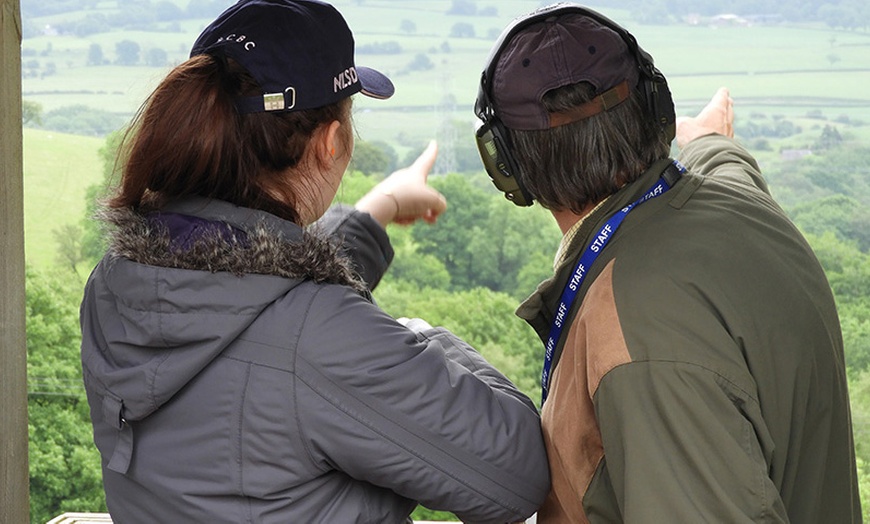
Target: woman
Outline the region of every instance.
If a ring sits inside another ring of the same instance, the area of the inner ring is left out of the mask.
[[[532,403],[469,346],[444,329],[433,329],[420,320],[400,324],[372,303],[369,295],[394,256],[384,227],[391,222],[434,221],[445,208],[443,197],[425,183],[436,154],[434,144],[410,167],[392,174],[351,208],[329,208],[353,151],[349,96],[357,92],[383,99],[393,94],[391,81],[376,71],[353,66],[353,38],[341,15],[326,3],[298,0],[242,0],[217,18],[196,41],[190,59],[174,69],[147,100],[128,137],[121,183],[104,213],[111,230],[110,250],[89,278],[82,306],[82,360],[96,443],[101,452],[108,507],[115,522],[405,522],[418,502],[473,522],[510,522],[526,519],[545,498],[549,481],[538,416]]]

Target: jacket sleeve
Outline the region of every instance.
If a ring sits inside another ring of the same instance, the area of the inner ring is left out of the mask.
[[[316,222],[316,228],[321,231],[337,238],[342,242],[345,252],[350,258],[354,268],[371,290],[375,288],[391,263],[394,256],[394,252],[386,231],[367,213],[360,212],[347,205],[334,205]]]
[[[327,463],[353,477],[386,488],[433,509],[451,511],[466,522],[514,522],[524,520],[536,511],[549,490],[549,474],[539,416],[532,402],[466,343],[441,327],[414,333],[369,302],[339,286],[326,286],[314,300],[299,341],[296,374],[301,383],[296,390],[301,429],[315,463]]]
[[[698,174],[730,181],[734,183],[752,186],[770,195],[770,191],[757,163],[748,151],[741,146],[733,139],[717,134],[712,134],[697,138],[686,145],[681,152],[678,159],[683,164],[691,171]]]
[[[738,523],[759,522],[774,523],[789,521],[778,491],[768,475],[768,463],[760,441],[767,433],[760,416],[757,400],[719,374],[694,364],[664,361],[630,363],[616,368],[605,375],[594,397],[594,401],[605,452],[607,472],[625,522],[721,522]]]

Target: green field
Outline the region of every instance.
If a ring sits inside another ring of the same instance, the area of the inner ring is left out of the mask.
[[[56,262],[54,231],[61,225],[78,223],[85,214],[85,192],[88,186],[102,180],[102,166],[97,152],[104,142],[101,138],[66,135],[48,131],[24,129],[24,203],[25,225],[25,250],[27,262],[37,266],[45,266]]]
[[[818,99],[814,104],[824,107],[825,101],[850,101],[862,106],[867,115],[870,95],[859,88],[870,74],[870,34],[830,30],[822,25],[807,27],[760,26],[752,27],[719,27],[679,25],[646,26],[633,23],[627,11],[601,8],[604,13],[620,21],[635,34],[670,79],[678,103],[706,97],[721,84],[733,86],[736,96],[749,98],[798,96]],[[492,17],[446,15],[449,0],[407,1],[343,1],[334,1],[354,29],[358,46],[391,41],[400,43],[403,53],[395,55],[361,55],[357,61],[382,69],[396,79],[397,95],[388,105],[428,107],[438,104],[447,93],[455,96],[458,105],[469,107],[475,97],[479,75],[496,34],[515,16],[533,9],[540,2],[515,0],[498,2],[498,16]],[[131,112],[165,72],[165,68],[103,66],[85,67],[87,48],[93,43],[101,44],[107,59],[114,59],[114,44],[125,38],[139,43],[143,51],[158,46],[166,51],[171,62],[183,61],[196,34],[208,20],[182,22],[173,32],[112,31],[83,38],[71,36],[43,36],[25,40],[22,47],[41,53],[50,47],[51,53],[39,60],[55,62],[58,75],[24,79],[25,97],[42,103],[47,110],[71,103],[67,96],[52,96],[53,92],[93,91],[93,101],[76,94],[71,100],[120,112]],[[426,53],[435,66],[431,71],[402,74],[409,61],[418,53]],[[472,24],[477,38],[450,38],[451,28],[458,23]],[[400,26],[405,19],[417,26],[413,33],[402,32]],[[445,53],[440,48],[446,42],[451,50]]]
[[[786,118],[801,128],[801,132],[772,142],[768,151],[754,151],[762,162],[777,160],[779,148],[806,148],[818,137],[824,125],[834,125],[846,138],[870,141],[870,90],[862,88],[870,83],[870,33],[835,31],[820,24],[812,26],[711,27],[707,25],[652,26],[635,24],[627,11],[604,8],[600,11],[623,23],[655,57],[658,65],[668,78],[679,114],[694,114],[720,85],[729,86],[735,101],[738,130],[747,121],[762,124]],[[443,151],[449,151],[451,140],[471,140],[476,120],[472,112],[481,70],[497,35],[511,19],[540,5],[537,0],[506,0],[496,3],[498,16],[448,16],[451,0],[339,0],[334,2],[354,29],[358,48],[395,41],[403,51],[393,55],[357,53],[357,63],[380,69],[392,77],[398,91],[390,101],[376,101],[357,96],[354,117],[360,140],[383,140],[395,148],[400,157],[437,137]],[[86,66],[88,46],[99,43],[108,62],[115,61],[115,43],[128,39],[139,43],[143,54],[154,46],[165,50],[171,63],[183,61],[193,40],[208,20],[184,20],[154,32],[117,30],[85,37],[46,35],[23,40],[24,63],[36,60],[42,72],[50,61],[57,73],[23,78],[23,99],[41,104],[45,112],[77,103],[129,117],[169,69],[164,67],[106,65]],[[98,180],[102,170],[96,152],[102,140],[29,130],[25,134],[28,259],[40,264],[52,260],[52,230],[62,223],[80,220],[84,187]],[[89,11],[25,21],[42,27],[87,16]],[[476,38],[452,38],[449,33],[457,22],[473,26]],[[425,54],[433,68],[410,72],[407,67],[418,54]],[[117,2],[106,1],[93,10],[110,14],[117,11]],[[411,21],[414,31],[402,31],[403,21]],[[180,7],[187,6],[186,0],[175,0]]]

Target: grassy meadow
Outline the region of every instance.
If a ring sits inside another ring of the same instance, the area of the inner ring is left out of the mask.
[[[730,86],[736,104],[737,126],[750,121],[761,125],[787,118],[802,130],[788,137],[771,139],[771,148],[755,152],[762,163],[778,161],[781,148],[807,148],[817,139],[824,125],[834,125],[844,137],[870,141],[870,91],[861,87],[870,84],[870,33],[835,31],[820,24],[800,26],[713,27],[708,24],[638,25],[625,10],[601,8],[602,12],[627,26],[669,79],[679,115],[689,115],[699,110],[720,85]],[[539,6],[538,0],[507,0],[478,4],[479,9],[489,6],[498,10],[495,16],[448,16],[451,0],[338,0],[333,1],[354,29],[358,50],[356,64],[377,68],[390,75],[397,87],[396,95],[387,102],[356,97],[354,118],[360,140],[381,140],[393,146],[401,158],[433,138],[439,139],[443,151],[448,151],[452,140],[470,140],[476,121],[472,111],[482,67],[499,32],[515,17]],[[41,70],[51,61],[55,74],[26,76],[23,80],[23,99],[39,103],[45,112],[78,103],[129,118],[172,65],[185,59],[193,41],[208,19],[164,23],[155,31],[115,30],[83,37],[47,34],[23,40],[24,64],[38,60]],[[30,261],[40,265],[53,261],[53,229],[65,222],[75,222],[82,216],[84,188],[98,180],[102,169],[96,152],[102,143],[101,138],[88,138],[28,129],[25,134],[27,254]],[[115,65],[115,43],[129,39],[139,43],[143,60],[150,48],[165,50],[171,65],[156,67]],[[23,21],[43,27],[99,13],[109,16],[118,11],[116,1],[103,1],[93,10]],[[364,47],[394,42],[402,48],[399,54],[367,54]],[[101,45],[107,65],[86,66],[90,44]],[[475,38],[450,37],[451,32],[457,23],[473,26]],[[432,65],[430,69],[410,71],[408,66],[422,53]],[[188,0],[175,0],[184,9]]]
[[[62,225],[79,223],[85,213],[85,192],[87,187],[102,180],[102,166],[97,152],[104,142],[102,138],[76,136],[41,130],[24,129],[24,202],[25,224],[25,250],[27,263],[43,267],[57,262],[56,243],[53,231]]]

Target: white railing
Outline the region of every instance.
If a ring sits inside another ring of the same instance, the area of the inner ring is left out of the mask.
[[[108,513],[65,513],[50,520],[47,524],[112,524],[112,519]],[[415,524],[461,524],[456,522],[442,522],[420,521],[415,521]]]

